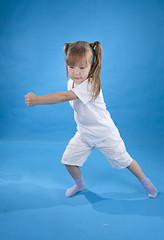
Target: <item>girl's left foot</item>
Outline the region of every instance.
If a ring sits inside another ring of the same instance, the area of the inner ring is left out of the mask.
[[[140,181],[142,185],[148,193],[148,197],[153,198],[155,198],[157,196],[158,192],[157,190],[150,180],[146,177],[142,180],[140,180]]]

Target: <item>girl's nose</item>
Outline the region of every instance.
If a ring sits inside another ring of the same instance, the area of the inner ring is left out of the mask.
[[[79,74],[79,71],[77,67],[75,67],[74,70],[74,74]]]

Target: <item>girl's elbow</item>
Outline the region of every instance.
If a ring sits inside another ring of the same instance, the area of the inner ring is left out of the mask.
[[[64,101],[68,101],[72,100],[77,99],[77,96],[76,95],[73,91],[69,90],[71,91],[66,91],[64,94]]]

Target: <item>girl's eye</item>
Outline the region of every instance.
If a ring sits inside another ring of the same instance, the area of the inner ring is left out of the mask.
[[[83,70],[84,68],[85,70],[85,66],[79,66],[79,69]],[[69,68],[74,69],[76,67],[74,66],[69,66]]]

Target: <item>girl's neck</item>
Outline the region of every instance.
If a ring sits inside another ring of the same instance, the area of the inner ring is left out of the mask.
[[[73,81],[72,89],[73,88],[74,88],[78,86],[79,84],[80,86],[80,83],[76,83]],[[85,81],[88,79],[84,80]]]
[[[78,87],[76,86],[80,85],[74,82],[73,83],[73,88]]]

